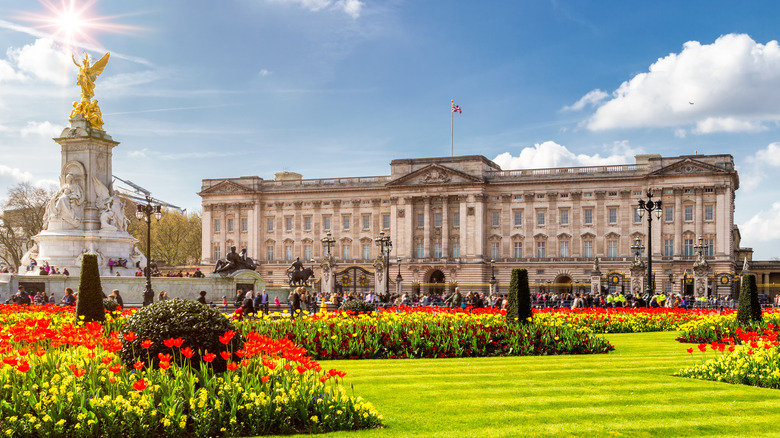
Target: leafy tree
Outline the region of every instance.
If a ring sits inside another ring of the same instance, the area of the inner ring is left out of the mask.
[[[739,298],[739,308],[737,316],[738,322],[742,325],[747,325],[753,322],[757,322],[762,320],[762,310],[758,298],[756,279],[754,274],[744,274],[742,277],[742,283]]]
[[[522,324],[527,323],[532,316],[530,289],[528,279],[528,273],[526,269],[513,269],[511,275],[509,290],[507,300],[508,300],[507,311],[507,319],[510,323],[516,321]]]
[[[2,204],[2,216],[0,220],[0,261],[17,270],[21,264],[21,260],[24,255],[33,245],[32,237],[41,232],[44,224],[46,207],[49,199],[55,194],[55,190],[36,187],[28,182],[23,182],[11,187],[8,191],[8,200]]]
[[[97,256],[96,254],[84,254],[82,257],[82,263],[79,281],[78,296],[76,311],[77,318],[84,316],[84,322],[100,321],[101,322],[105,321],[105,316],[102,287],[99,270]]]
[[[163,260],[170,265],[197,264],[201,258],[201,252],[202,218],[200,212],[184,213],[169,209],[164,209],[162,217],[159,221],[152,219],[151,230],[151,243],[152,251],[151,258],[155,260]],[[135,204],[128,202],[128,207],[126,211],[127,218],[132,218],[128,227],[128,232],[139,240],[138,245],[139,250],[147,254],[146,241],[147,226],[144,221],[135,219]]]

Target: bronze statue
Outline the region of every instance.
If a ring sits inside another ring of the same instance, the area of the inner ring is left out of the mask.
[[[299,257],[296,257],[296,259],[287,270],[288,282],[290,286],[301,286],[308,285],[308,279],[314,276],[312,268],[305,268]]]
[[[74,108],[70,115],[70,119],[74,118],[77,114],[82,114],[93,127],[98,129],[102,129],[103,122],[101,113],[97,100],[91,100],[94,96],[95,81],[105,68],[111,53],[107,53],[99,60],[90,65],[90,58],[85,51],[83,60],[81,64],[76,61],[75,56],[72,56],[74,64],[80,69],[77,78],[77,85],[80,85],[82,90],[81,97],[81,101],[72,103]]]
[[[253,260],[247,256],[247,249],[242,247],[241,254],[237,254],[235,246],[231,246],[230,251],[226,256],[226,260],[218,260],[216,264],[213,272],[219,274],[223,273],[228,274],[242,269],[255,270],[256,266]]]

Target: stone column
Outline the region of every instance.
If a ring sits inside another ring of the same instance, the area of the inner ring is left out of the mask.
[[[441,231],[442,257],[446,259],[451,257],[449,241],[449,207],[448,196],[444,195],[442,198],[442,209],[441,216],[442,214]]]
[[[694,212],[695,234],[695,238],[702,237],[703,231],[704,218],[703,203],[703,189],[699,187],[694,189],[695,193],[695,208]]]
[[[404,223],[405,227],[404,240],[406,244],[407,252],[407,256],[410,260],[415,258],[414,237],[414,232],[415,230],[413,221],[414,211],[414,206],[413,197],[409,196],[403,197],[404,203],[402,212],[403,212]]]
[[[684,218],[682,203],[682,189],[678,188],[673,189],[675,205],[674,206],[674,255],[678,257],[683,256],[683,241],[682,230]]]
[[[600,295],[601,291],[601,272],[599,268],[599,260],[597,257],[594,261],[594,265],[591,271],[591,293],[595,296]]]
[[[474,255],[479,258],[484,259],[486,254],[485,247],[486,228],[485,225],[485,194],[474,195],[474,219],[475,223],[474,230]]]
[[[202,224],[203,231],[202,234],[202,254],[201,259],[204,264],[211,264],[217,261],[212,260],[213,252],[212,244],[213,228],[212,223],[213,225],[212,210],[213,206],[211,204],[203,205]]]
[[[432,221],[431,218],[431,199],[428,195],[423,198],[424,206],[424,223],[423,232],[424,254],[426,258],[432,257],[431,242]]]

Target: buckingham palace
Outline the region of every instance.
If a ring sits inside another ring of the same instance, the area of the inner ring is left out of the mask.
[[[204,264],[223,258],[230,247],[247,248],[263,277],[272,284],[287,284],[287,269],[297,257],[315,272],[315,287],[320,287],[332,267],[334,282],[327,288],[364,293],[371,289],[422,291],[456,285],[469,290],[486,290],[489,286],[505,292],[512,268],[526,268],[535,286],[570,290],[629,289],[632,277],[641,284],[646,276],[637,266],[647,258],[648,216],[652,216],[651,234],[654,284],[668,293],[693,293],[695,261],[704,260],[707,293],[730,293],[736,266],[734,240],[734,198],[739,182],[732,155],[688,155],[684,156],[636,155],[634,164],[513,170],[505,170],[482,155],[448,157],[399,159],[391,160],[389,175],[306,179],[294,172],[279,172],[272,181],[257,176],[203,180],[201,191],[203,214],[202,244]],[[647,215],[637,208],[640,200],[648,201],[648,193],[663,206]],[[389,257],[382,257],[384,247],[376,245],[378,235],[393,243]]]

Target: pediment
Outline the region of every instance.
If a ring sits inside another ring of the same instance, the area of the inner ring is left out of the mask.
[[[702,174],[720,173],[725,174],[729,172],[724,169],[690,158],[685,158],[685,159],[661,168],[651,173],[650,175],[679,175]]]
[[[229,181],[223,181],[201,192],[200,195],[218,194],[229,193],[248,193],[252,191],[248,188],[239,184]]]
[[[457,170],[452,169],[436,164],[429,165],[398,178],[388,183],[387,186],[422,185],[452,184],[467,183],[484,183],[483,179],[468,174]]]

